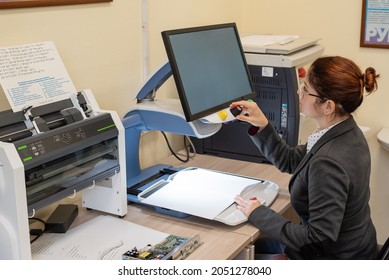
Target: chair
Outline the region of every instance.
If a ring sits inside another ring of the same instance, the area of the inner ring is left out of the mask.
[[[378,260],[389,260],[389,236],[388,238],[382,247],[381,247],[377,257]]]

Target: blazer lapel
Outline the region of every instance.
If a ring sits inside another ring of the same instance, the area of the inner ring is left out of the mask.
[[[291,178],[289,182],[289,186],[288,187],[289,191],[296,177],[299,173],[309,162],[315,154],[319,151],[321,147],[334,138],[347,132],[356,127],[356,125],[355,121],[351,115],[350,118],[346,120],[338,125],[337,125],[324,134],[305,156],[296,169]]]

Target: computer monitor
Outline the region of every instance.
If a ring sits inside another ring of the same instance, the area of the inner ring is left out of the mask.
[[[188,122],[207,116],[218,111],[226,108],[234,101],[253,97],[255,94],[246,61],[238,33],[237,27],[235,23],[222,24],[163,31],[162,36],[163,40],[185,116]]]

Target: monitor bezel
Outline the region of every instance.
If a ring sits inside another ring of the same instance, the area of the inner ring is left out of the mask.
[[[252,98],[255,96],[255,92],[251,77],[240,39],[236,23],[225,23],[223,24],[218,24],[201,26],[169,30],[161,32],[166,51],[178,93],[186,120],[189,122],[208,116],[228,107],[233,102],[239,100]],[[196,113],[191,112],[186,95],[176,60],[169,37],[173,35],[219,29],[224,28],[233,28],[240,51],[245,70],[247,75],[251,90],[251,92],[245,93],[238,97],[212,107]]]

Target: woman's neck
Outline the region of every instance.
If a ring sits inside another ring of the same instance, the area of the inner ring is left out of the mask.
[[[343,121],[349,118],[351,116],[349,115],[345,115],[341,116],[334,116],[336,117],[331,116],[327,116],[319,120],[317,120],[319,126],[319,130],[325,129]]]

